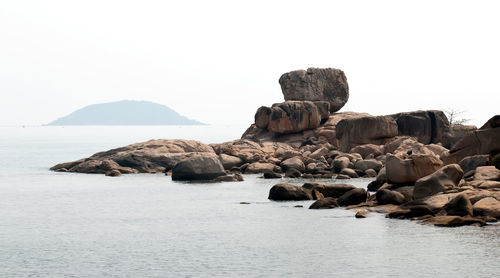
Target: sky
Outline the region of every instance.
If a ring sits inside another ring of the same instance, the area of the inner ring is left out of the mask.
[[[252,124],[255,111],[261,106],[284,101],[278,81],[284,72],[311,67],[329,67],[342,69],[346,74],[350,90],[350,99],[342,111],[367,112],[375,116],[413,110],[446,109],[466,111],[460,116],[479,126],[499,112],[500,92],[500,67],[499,5],[493,1],[260,1],[146,1],[50,1],[0,1],[0,125],[37,125],[44,124],[91,104],[123,100],[146,100],[166,105],[187,117],[211,124]]]

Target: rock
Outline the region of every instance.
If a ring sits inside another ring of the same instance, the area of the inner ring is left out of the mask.
[[[414,198],[417,199],[423,198],[429,196],[457,187],[464,173],[458,164],[450,164],[429,175],[422,178],[416,181],[414,189]]]
[[[446,209],[447,215],[462,216],[472,216],[473,214],[473,208],[471,203],[468,198],[464,195],[463,194],[459,194],[444,206],[445,211]]]
[[[367,216],[367,211],[365,210],[358,210],[355,215],[355,218],[366,218]]]
[[[122,175],[120,171],[118,170],[111,170],[104,173],[106,174],[104,175],[114,177],[120,176]]]
[[[495,218],[500,219],[500,201],[492,197],[485,197],[487,198],[483,198],[475,203],[474,203],[473,207],[473,211],[474,215],[485,216],[490,216]]]
[[[282,175],[278,173],[272,172],[265,172],[263,175],[264,178],[267,179],[278,179],[282,178]]]
[[[417,138],[418,141],[424,144],[438,143],[443,141],[444,137],[450,132],[449,122],[446,116],[442,111],[434,110],[427,111],[421,111],[405,112],[391,115],[396,121],[398,128],[398,136],[408,136]]]
[[[500,153],[492,157],[491,161],[491,165],[497,167],[495,168],[500,169]]]
[[[295,133],[307,130],[318,128],[321,121],[321,116],[318,108],[312,101],[286,101],[286,102],[274,104],[272,107],[262,107],[258,109],[255,115],[256,126],[274,133],[283,134]]]
[[[275,169],[276,171],[276,165],[272,163],[255,162],[250,164],[249,164],[245,170],[245,173],[257,173],[274,172]]]
[[[273,200],[282,201],[286,201],[291,200],[289,201],[308,200],[312,200],[312,191],[304,188],[289,184],[275,184],[270,190],[268,199]]]
[[[210,153],[205,153],[205,154],[194,156],[184,160],[178,163],[173,167],[172,172],[172,180],[211,180],[217,177],[226,175],[223,167],[217,155]]]
[[[484,126],[477,130],[472,131],[452,146],[448,154],[443,156],[443,160],[447,163],[456,163],[468,156],[490,154],[500,151],[500,132],[500,128],[494,124],[500,115],[496,115],[487,122]]]
[[[355,170],[349,168],[345,168],[340,171],[341,176],[342,175],[346,175],[350,177],[351,178],[359,178],[359,175],[357,174]]]
[[[221,176],[217,177],[211,181],[215,182],[237,182],[242,181],[244,180],[242,175],[238,173],[235,173],[235,174],[231,176],[232,175]]]
[[[314,159],[316,160],[321,158],[322,157],[326,156],[329,152],[329,150],[328,149],[324,147],[320,147],[309,155],[309,158]]]
[[[364,159],[369,155],[373,155],[373,157],[376,157],[381,155],[384,153],[383,148],[384,147],[380,145],[368,144],[362,144],[364,145],[359,145],[352,148],[349,152],[352,153],[359,153],[362,157]]]
[[[197,141],[191,140],[152,140],[145,142],[137,143],[95,154],[88,158],[68,163],[59,164],[51,168],[53,170],[64,168],[71,172],[92,173],[104,173],[111,170],[118,170],[122,173],[162,173],[170,169],[179,162],[192,156],[196,156],[200,153],[214,153],[214,150],[209,146]]]
[[[376,172],[380,171],[383,166],[383,165],[381,162],[374,159],[367,159],[365,160],[360,160],[355,163],[355,168],[360,170],[365,171],[369,169],[372,169],[376,171]]]
[[[331,197],[329,197],[325,198],[319,199],[312,204],[311,205],[309,208],[310,209],[330,209],[338,207],[338,205],[336,199]]]
[[[490,163],[490,156],[488,155],[476,155],[472,156],[469,156],[464,158],[458,163],[465,173],[470,172],[468,171],[474,170],[478,167],[483,166],[488,166]]]
[[[395,120],[389,116],[370,116],[368,117],[361,117],[341,120],[336,127],[336,136],[340,144],[339,149],[344,152],[348,152],[355,146],[367,144],[382,144],[390,138],[398,135],[398,128]]]
[[[302,176],[301,172],[298,170],[294,168],[290,168],[286,171],[285,176],[285,177],[296,178],[298,178]]]
[[[340,174],[336,176],[336,179],[350,179],[351,177],[347,175],[341,174]]]
[[[302,172],[303,171],[305,170],[305,166],[303,162],[299,156],[297,156],[285,160],[282,162],[281,162],[280,166],[285,170],[292,168],[296,169]]]
[[[356,205],[366,201],[368,197],[368,194],[365,189],[361,188],[356,188],[347,192],[341,196],[337,199],[337,204],[338,202],[339,206],[343,206]]]
[[[477,167],[474,176],[474,180],[484,180],[495,181],[500,180],[500,170],[493,166],[480,166],[482,167]]]
[[[285,100],[300,100],[323,101],[328,101],[330,104],[330,112],[335,112],[341,109],[346,103],[349,97],[349,92],[347,80],[343,71],[331,68],[308,68],[307,71],[303,70],[292,71],[284,74],[280,77],[279,81]]]
[[[449,216],[436,216],[425,219],[421,222],[428,224],[432,224],[436,226],[445,227],[457,227],[467,225],[475,225],[482,226],[486,225],[486,223],[483,219],[471,217]]]
[[[489,189],[500,188],[500,182],[498,181],[481,181],[481,182],[477,187],[481,189]]]
[[[489,129],[496,128],[500,127],[500,115],[495,115],[486,122],[480,129]]]
[[[348,167],[350,162],[349,158],[345,157],[338,157],[334,159],[332,163],[332,167],[335,173],[340,173],[341,170]]]
[[[225,170],[226,169],[230,169],[234,167],[238,167],[242,165],[243,164],[243,160],[242,159],[238,157],[225,154],[221,154],[220,153],[219,158]]]
[[[371,177],[372,178],[377,176],[377,172],[373,169],[368,169],[364,171],[366,176],[369,177]]]
[[[377,191],[376,196],[377,203],[380,205],[387,204],[393,204],[398,205],[403,204],[406,200],[405,196],[399,192],[393,191],[386,189],[382,189]]]
[[[415,181],[432,173],[441,168],[442,164],[441,160],[437,156],[433,155],[417,155],[413,154],[406,158],[401,158],[395,155],[387,154],[386,171],[386,175],[388,183],[393,183],[398,184],[415,182]]]
[[[390,212],[387,216],[387,217],[392,218],[404,219],[417,217],[421,217],[427,215],[435,216],[436,212],[436,208],[433,207],[426,204],[416,203],[412,202],[408,202],[400,206],[397,210]]]
[[[449,152],[449,150],[442,146],[437,144],[427,144],[429,145],[425,145],[425,147],[434,153],[434,154],[439,156],[440,157],[444,154],[448,152]]]
[[[303,187],[310,190],[315,190],[321,193],[324,197],[328,197],[337,198],[341,196],[347,192],[357,188],[352,185],[346,184],[334,184],[312,183],[304,183]]]

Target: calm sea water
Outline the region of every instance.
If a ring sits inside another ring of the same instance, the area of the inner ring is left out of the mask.
[[[197,139],[207,143],[237,139],[246,127],[222,126],[196,127],[56,127],[0,128],[0,277],[284,277],[497,277],[500,264],[500,226],[445,228],[419,225],[415,222],[385,219],[383,215],[373,214],[367,219],[354,219],[354,212],[342,209],[324,210],[307,210],[311,202],[274,202],[267,200],[268,190],[277,181],[260,179],[257,175],[245,176],[245,182],[216,184],[175,182],[162,174],[137,174],[113,178],[100,175],[50,172],[48,168],[57,163],[86,157],[96,152],[154,138],[178,138]],[[357,186],[365,186],[370,180],[358,179],[349,182]],[[299,180],[288,181],[301,184]],[[305,207],[296,208],[299,203]]]

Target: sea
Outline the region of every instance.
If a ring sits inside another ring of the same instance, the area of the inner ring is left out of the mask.
[[[58,163],[76,160],[105,150],[151,139],[196,139],[208,144],[238,139],[246,127],[242,126],[83,126],[79,127],[31,126],[27,127],[0,127],[0,277],[498,277],[500,266],[500,226],[441,228],[404,220],[386,219],[383,214],[371,213],[366,219],[355,219],[355,211],[342,208],[323,210],[308,210],[312,201],[280,202],[267,200],[269,189],[276,183],[285,182],[301,185],[306,179],[265,180],[258,175],[244,175],[245,181],[220,183],[177,182],[162,174],[134,174],[108,178],[101,174],[62,173],[49,171],[50,167]],[[365,188],[371,179],[352,179],[337,182]],[[338,183],[332,179],[319,182]]]

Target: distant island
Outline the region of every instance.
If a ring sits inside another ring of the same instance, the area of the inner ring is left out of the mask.
[[[53,126],[80,125],[205,125],[205,124],[195,120],[190,119],[177,113],[177,112],[166,106],[148,101],[138,101],[125,100],[114,102],[90,105],[80,109],[68,115],[47,124]]]

